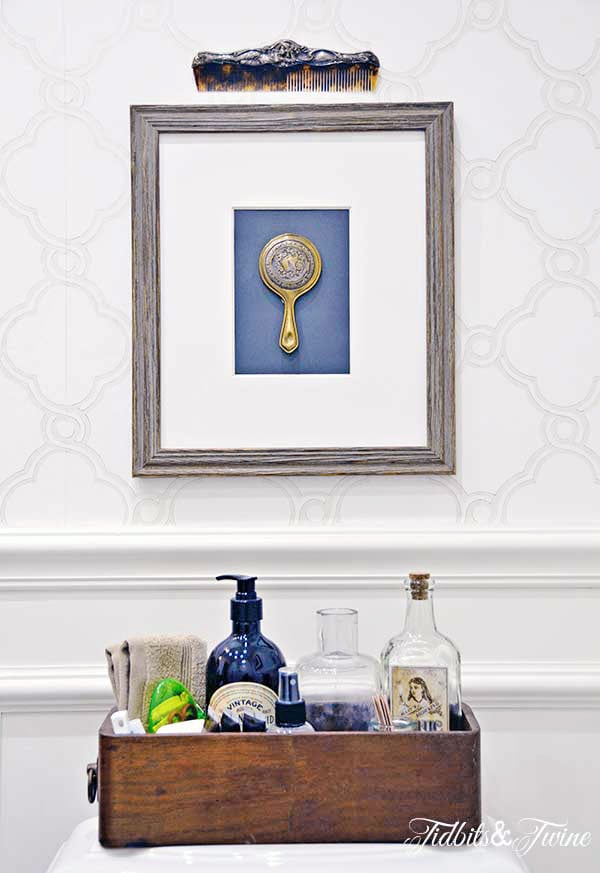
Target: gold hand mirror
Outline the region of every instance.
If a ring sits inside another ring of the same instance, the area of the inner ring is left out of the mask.
[[[281,298],[284,304],[284,310],[279,342],[281,349],[289,355],[298,348],[299,340],[295,317],[295,303],[298,298],[312,289],[320,277],[322,264],[320,255],[317,249],[309,239],[295,234],[285,233],[274,237],[266,243],[259,256],[259,270],[261,278],[267,287]]]

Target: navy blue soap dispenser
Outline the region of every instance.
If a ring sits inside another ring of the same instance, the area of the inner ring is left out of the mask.
[[[285,659],[279,648],[261,633],[262,599],[256,595],[255,585],[257,577],[234,574],[222,574],[216,580],[234,580],[237,584],[237,591],[231,602],[230,614],[232,622],[232,633],[214,648],[208,659],[206,676],[207,700],[211,718],[219,721],[224,712],[241,718],[244,713],[256,714],[265,719],[268,726],[275,723],[275,705],[277,698],[279,668],[286,665]]]

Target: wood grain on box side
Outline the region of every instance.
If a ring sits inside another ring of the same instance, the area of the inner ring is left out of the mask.
[[[469,708],[464,707],[470,730],[441,734],[396,734],[324,733],[297,736],[261,735],[217,735],[194,737],[114,737],[104,725],[100,735],[99,766],[100,790],[100,841],[104,846],[118,847],[139,845],[317,842],[398,842],[415,837],[421,826],[412,820],[426,817],[446,822],[464,822],[465,830],[476,829],[481,819],[479,728]]]

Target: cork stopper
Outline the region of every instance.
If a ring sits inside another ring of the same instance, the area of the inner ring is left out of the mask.
[[[409,575],[409,583],[407,587],[409,587],[411,596],[413,600],[426,600],[429,596],[429,592],[433,587],[433,581],[429,573],[423,572],[411,572]]]

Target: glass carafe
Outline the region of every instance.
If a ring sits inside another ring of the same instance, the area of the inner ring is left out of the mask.
[[[366,731],[375,714],[372,697],[380,691],[380,667],[376,659],[358,652],[358,614],[356,610],[347,608],[320,609],[317,613],[319,651],[314,654],[301,658],[296,667],[307,709],[307,721],[318,731]]]

